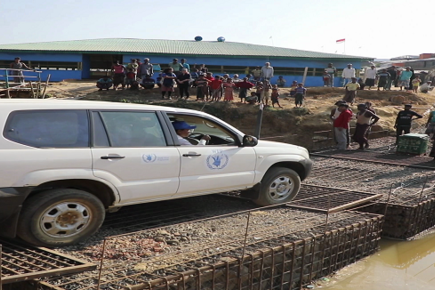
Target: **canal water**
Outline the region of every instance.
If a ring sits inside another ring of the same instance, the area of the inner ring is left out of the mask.
[[[381,250],[377,253],[366,259],[349,266],[341,270],[333,277],[316,285],[315,289],[342,290],[421,290],[435,290],[435,234],[432,230],[432,233],[421,238],[411,241],[399,241],[383,240],[380,242]]]

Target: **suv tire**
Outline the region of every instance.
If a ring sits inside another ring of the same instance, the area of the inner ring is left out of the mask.
[[[264,206],[276,204],[286,203],[292,200],[296,196],[299,191],[301,186],[301,182],[300,177],[294,170],[288,168],[282,167],[273,167],[266,173],[262,180],[258,199],[254,200],[257,205]]]
[[[85,191],[74,189],[53,189],[35,195],[28,199],[24,204],[18,224],[17,235],[25,241],[34,245],[51,247],[64,246],[76,243],[92,235],[99,229],[105,218],[105,209],[101,201],[95,196]]]

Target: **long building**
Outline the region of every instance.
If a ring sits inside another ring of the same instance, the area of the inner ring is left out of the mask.
[[[52,81],[60,81],[71,78],[76,80],[98,78],[110,71],[112,64],[118,60],[126,65],[133,58],[138,59],[149,58],[153,64],[164,69],[173,58],[185,58],[191,66],[205,64],[213,74],[239,74],[243,77],[247,70],[251,70],[258,66],[263,66],[265,62],[270,62],[275,71],[272,83],[281,75],[286,79],[288,85],[294,80],[301,82],[307,67],[305,86],[323,86],[322,73],[328,63],[333,63],[340,72],[348,63],[352,63],[357,70],[364,66],[367,61],[372,61],[373,58],[292,49],[279,47],[232,42],[171,40],[134,39],[126,38],[109,38],[100,39],[31,43],[13,44],[0,45],[0,68],[8,67],[15,57],[21,57],[22,61],[34,68],[44,71],[41,78],[45,79],[49,73]],[[339,85],[339,78],[335,78],[335,86]]]

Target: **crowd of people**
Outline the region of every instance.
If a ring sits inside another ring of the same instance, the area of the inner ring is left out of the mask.
[[[177,98],[186,99],[190,98],[190,88],[196,89],[196,101],[203,101],[216,102],[223,101],[230,102],[234,100],[237,92],[238,97],[242,103],[254,104],[263,104],[267,106],[282,108],[279,102],[280,94],[280,88],[285,87],[286,81],[283,76],[279,76],[276,84],[272,85],[270,81],[274,74],[274,70],[268,61],[263,67],[257,67],[250,72],[248,72],[244,78],[239,78],[239,74],[234,74],[231,78],[229,74],[217,75],[213,75],[204,64],[198,67],[195,65],[191,68],[184,58],[180,62],[175,58],[154,80],[154,73],[153,66],[147,57],[141,64],[137,59],[133,59],[125,66],[116,61],[112,68],[112,77],[106,76],[98,80],[96,86],[101,90],[131,89],[136,90],[142,87],[145,89],[153,89],[156,85],[161,89],[161,99],[171,99],[174,97],[173,93],[178,90]],[[306,88],[295,80],[290,87],[290,95],[295,98],[295,107],[301,107],[305,98],[306,92]]]
[[[358,90],[363,90],[367,87],[370,91],[372,87],[377,86],[377,90],[391,90],[392,86],[398,87],[400,91],[404,90],[417,93],[420,88],[420,92],[426,93],[433,89],[432,82],[429,80],[423,83],[419,76],[415,74],[413,69],[410,67],[406,67],[403,69],[399,69],[394,66],[384,69],[378,70],[374,64],[372,63],[370,67],[364,71],[365,80],[356,76],[356,71],[352,64],[348,64],[346,68],[344,68],[341,75],[343,87],[345,87],[350,83],[358,83]],[[324,87],[333,87],[335,75],[337,74],[337,70],[333,65],[333,63],[329,63],[326,69],[324,69],[323,76]]]

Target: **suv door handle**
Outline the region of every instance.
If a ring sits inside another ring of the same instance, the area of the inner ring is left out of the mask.
[[[188,153],[186,154],[181,155],[184,157],[197,157],[201,156],[201,154],[195,153]]]
[[[125,158],[125,156],[115,155],[112,155],[108,156],[101,156],[101,159],[106,159],[104,160],[111,159],[121,159]]]

